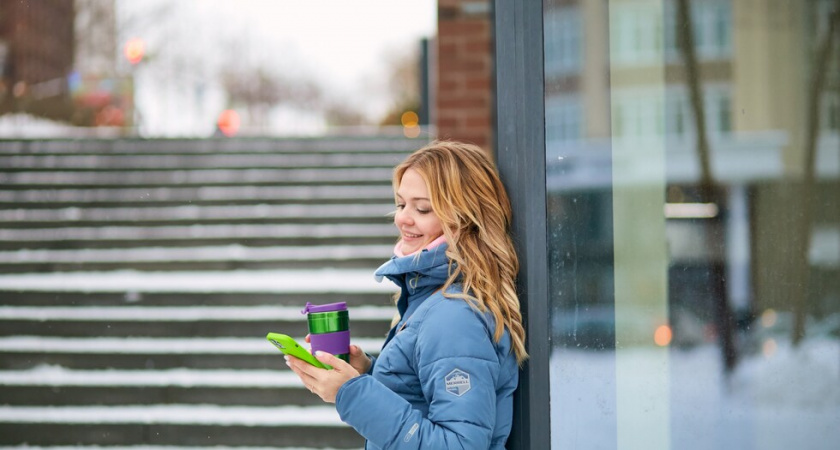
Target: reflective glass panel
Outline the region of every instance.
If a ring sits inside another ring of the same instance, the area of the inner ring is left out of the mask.
[[[840,446],[840,118],[840,2],[829,0],[545,0],[544,5],[546,145],[552,342],[551,395],[552,448],[703,449],[833,449]]]

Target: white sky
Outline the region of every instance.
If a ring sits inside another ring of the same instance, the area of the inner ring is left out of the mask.
[[[147,40],[147,54],[164,53],[177,56],[177,61],[159,57],[157,68],[168,66],[169,77],[174,78],[190,71],[200,74],[211,71],[196,67],[240,63],[273,67],[284,74],[314,79],[336,98],[357,103],[360,109],[374,116],[384,113],[388,105],[388,61],[404,51],[415,51],[423,37],[433,37],[436,33],[437,0],[396,1],[392,0],[236,0],[117,0],[121,23],[128,23],[125,18],[134,18],[133,29],[120,29],[120,44],[132,36]],[[220,42],[248,43],[234,54]],[[166,11],[156,20],[137,20],[159,10]],[[178,109],[170,98],[167,105],[155,104],[156,109]],[[171,93],[156,96],[171,97]],[[150,117],[147,123],[157,123]]]

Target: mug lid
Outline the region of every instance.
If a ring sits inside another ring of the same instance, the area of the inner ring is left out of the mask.
[[[305,308],[301,312],[302,314],[315,313],[330,312],[347,310],[346,302],[338,302],[329,304],[321,305],[314,305],[307,301]]]

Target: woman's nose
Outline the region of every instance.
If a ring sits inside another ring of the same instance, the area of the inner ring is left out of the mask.
[[[410,225],[412,220],[410,216],[407,212],[405,208],[401,209],[398,209],[394,217],[394,221],[396,225]]]

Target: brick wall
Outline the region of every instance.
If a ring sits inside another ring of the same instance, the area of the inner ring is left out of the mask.
[[[0,0],[0,40],[6,47],[0,66],[0,114],[11,112],[27,112],[31,114],[58,120],[68,120],[72,114],[66,80],[73,67],[74,43],[74,0],[31,1],[11,0]]]
[[[494,130],[494,99],[492,26],[490,12],[490,0],[438,0],[438,9],[436,124],[439,138],[472,142],[492,152]]]

